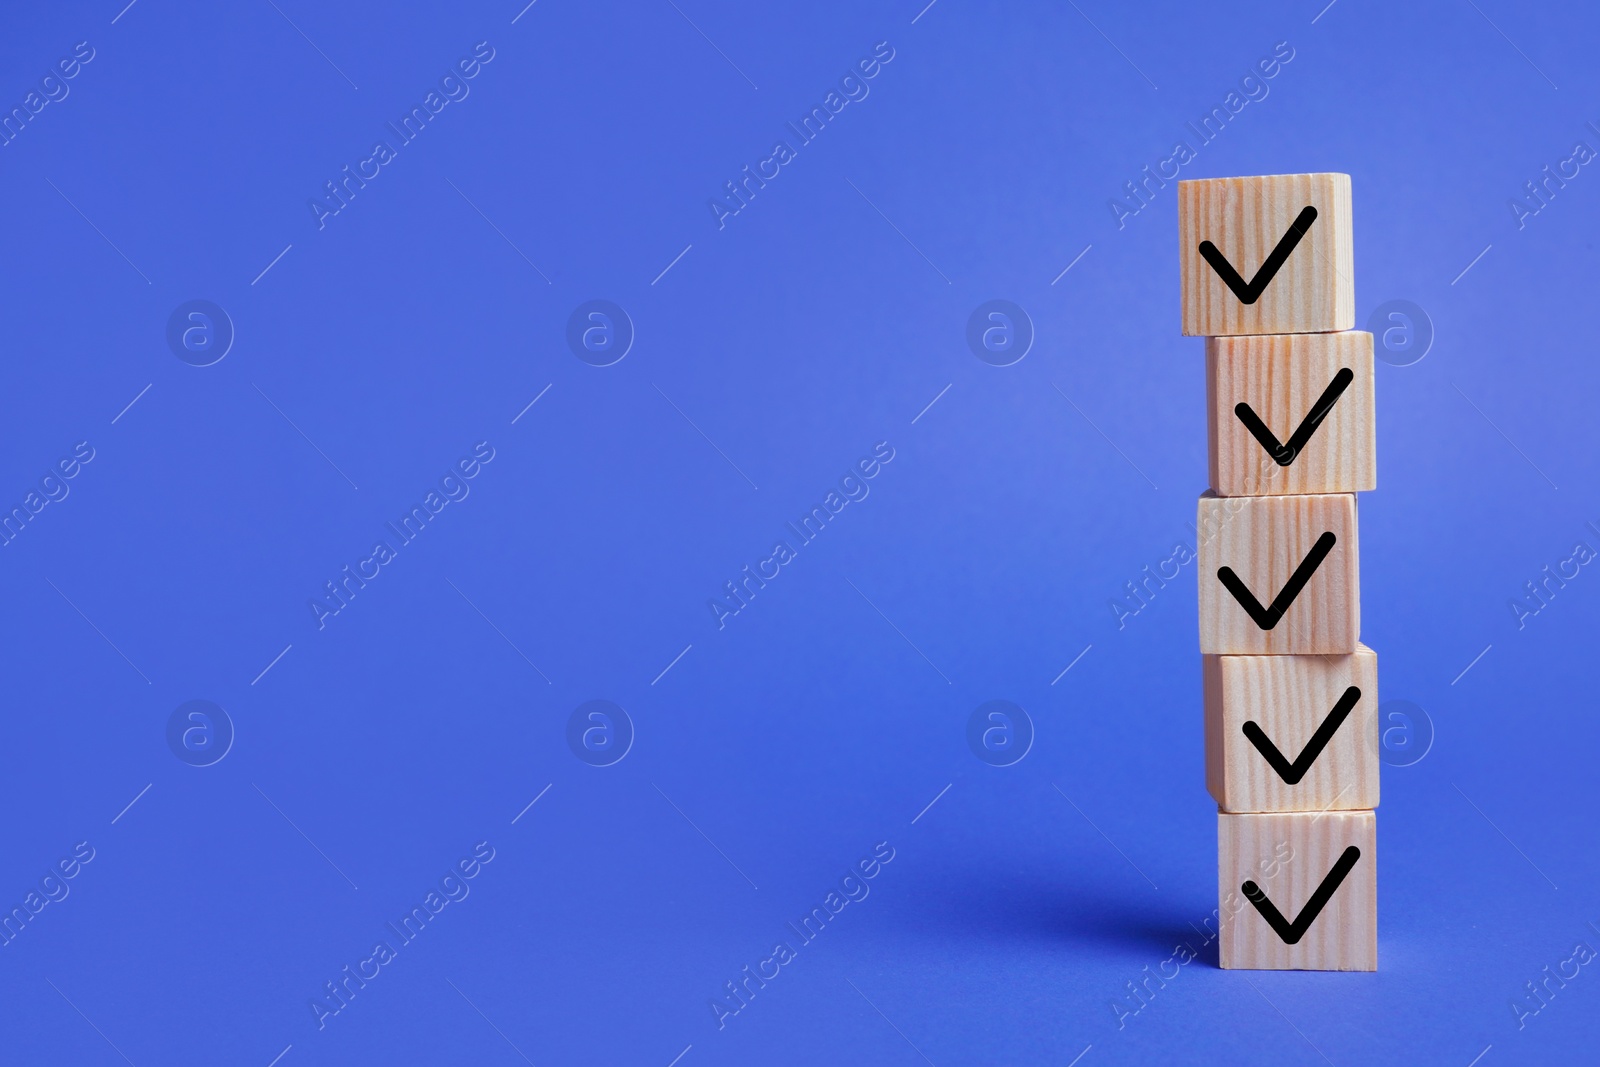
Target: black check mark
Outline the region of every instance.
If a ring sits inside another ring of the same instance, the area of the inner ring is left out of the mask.
[[[1291,465],[1354,378],[1353,372],[1347,368],[1341,368],[1286,443],[1280,443],[1273,433],[1247,403],[1239,402],[1234,409],[1238,418],[1279,466]]]
[[[1286,945],[1298,944],[1360,857],[1360,849],[1352,844],[1346,848],[1306,903],[1299,915],[1292,923],[1286,920],[1260,887],[1251,879],[1242,883],[1241,891]]]
[[[1288,786],[1296,785],[1301,781],[1361,698],[1361,692],[1357,686],[1349,686],[1292,764],[1284,756],[1256,722],[1247,720],[1241,727],[1243,733]]]
[[[1202,241],[1197,248],[1200,253],[1243,304],[1250,305],[1256,302],[1316,219],[1318,214],[1314,206],[1307,206],[1301,211],[1250,281],[1247,283],[1211,241]]]
[[[1336,543],[1336,535],[1330,531],[1322,534],[1269,606],[1264,608],[1253,594],[1231,568],[1223,566],[1218,569],[1217,575],[1222,584],[1235,598],[1262,630],[1271,630],[1276,626]]]

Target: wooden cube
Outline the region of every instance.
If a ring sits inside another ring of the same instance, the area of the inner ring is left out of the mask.
[[[1179,181],[1178,192],[1182,333],[1189,336],[1222,336],[1340,331],[1352,329],[1355,315],[1350,177],[1344,174],[1320,173]]]
[[[1219,964],[1226,969],[1377,970],[1375,812],[1219,813]]]
[[[1374,809],[1379,803],[1379,728],[1376,654],[1364,645],[1349,655],[1203,656],[1207,788],[1223,812],[1278,812]]]
[[[1374,489],[1376,476],[1373,336],[1365,331],[1207,338],[1207,406],[1211,489],[1220,496],[1271,495],[1355,492]]]
[[[1336,494],[1271,497],[1220,497],[1207,493],[1200,498],[1197,524],[1199,600],[1201,653],[1227,655],[1346,654],[1357,650],[1360,630],[1357,519],[1354,494]]]

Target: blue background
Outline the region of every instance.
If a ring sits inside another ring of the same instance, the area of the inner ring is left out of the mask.
[[[95,456],[0,554],[0,640],[6,652],[0,904],[12,909],[82,840],[96,856],[0,953],[0,1059],[95,1064],[596,1063],[1148,1063],[1545,1063],[1590,1055],[1600,1025],[1600,976],[1585,968],[1521,1026],[1511,998],[1599,935],[1593,663],[1600,594],[1586,567],[1520,628],[1508,602],[1581,541],[1600,548],[1593,307],[1600,176],[1587,166],[1520,229],[1507,201],[1580,140],[1600,149],[1596,17],[1588,6],[1476,0],[1205,5],[639,2],[340,5],[96,1],[14,13],[0,47],[0,105],[11,109],[81,40],[95,56],[0,154],[6,358],[0,368],[0,504],[12,509],[82,440]],[[1420,763],[1385,768],[1379,818],[1380,973],[1222,973],[1208,947],[1133,1016],[1124,984],[1159,966],[1216,908],[1215,808],[1204,790],[1193,566],[1120,626],[1109,602],[1183,540],[1206,482],[1202,341],[1179,336],[1174,185],[1120,227],[1107,203],[1284,40],[1294,56],[1181,176],[1344,170],[1354,181],[1358,324],[1391,298],[1424,307],[1437,337],[1420,363],[1378,366],[1380,489],[1361,498],[1364,640],[1380,653],[1382,698],[1421,706],[1437,736]],[[895,459],[721,630],[707,603],[882,440]],[[827,129],[721,229],[707,203],[884,40],[895,56]],[[496,458],[321,630],[308,603],[482,440]],[[869,888],[721,1029],[709,1004],[881,841],[895,851]],[[495,58],[322,229],[307,203],[483,40]],[[309,1004],[483,840],[496,854],[455,902],[321,1028]],[[1037,734],[1024,760],[996,769],[967,747],[967,717],[993,698],[1025,707]],[[1037,338],[1020,363],[995,368],[967,348],[967,316],[991,298],[1024,307]],[[220,363],[190,366],[164,340],[172,310],[199,297],[224,307],[238,336]],[[637,338],[620,363],[591,367],[566,344],[567,316],[591,298],[625,308]],[[237,735],[220,763],[187,766],[165,739],[173,709],[194,698],[221,705]],[[636,736],[619,763],[591,767],[567,745],[568,716],[592,698],[624,707]]]

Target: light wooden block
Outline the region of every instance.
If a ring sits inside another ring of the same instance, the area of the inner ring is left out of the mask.
[[[1182,333],[1189,336],[1220,336],[1299,333],[1350,330],[1355,323],[1350,176],[1344,174],[1320,173],[1179,181],[1178,192]],[[1209,242],[1245,283],[1259,280],[1261,270],[1293,227],[1302,235],[1251,303],[1234,292],[1200,250],[1201,242]],[[1304,224],[1306,208],[1315,210],[1315,218]]]
[[[1208,338],[1206,347],[1208,432],[1211,488],[1220,496],[1246,496],[1357,492],[1376,488],[1376,453],[1373,336],[1364,330],[1333,333]],[[1257,432],[1268,434],[1264,444]]]
[[[1219,962],[1226,969],[1377,970],[1376,875],[1376,823],[1374,811],[1264,814],[1218,814],[1219,867]],[[1262,913],[1275,908],[1285,929],[1276,928]]]
[[[1376,809],[1379,801],[1379,728],[1376,654],[1363,644],[1353,654],[1317,656],[1203,656],[1207,788],[1224,812],[1279,812]],[[1263,745],[1279,759],[1276,765],[1264,752]]]
[[[1218,497],[1209,493],[1200,497],[1197,522],[1199,601],[1201,653],[1229,655],[1343,654],[1357,650],[1360,629],[1357,518],[1354,494],[1336,494],[1269,497]],[[1243,586],[1264,615],[1281,607],[1277,618],[1257,619],[1228,587],[1222,570]],[[1297,580],[1300,590],[1285,604],[1286,595]]]

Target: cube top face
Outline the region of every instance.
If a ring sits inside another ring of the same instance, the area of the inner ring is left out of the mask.
[[[1376,453],[1373,336],[1363,330],[1332,333],[1208,338],[1206,348],[1209,455],[1211,487],[1221,497],[1359,492],[1376,488]]]
[[[1224,969],[1376,970],[1376,820],[1373,811],[1277,814],[1218,814],[1219,863],[1219,963]]]
[[[1223,498],[1207,495],[1200,497],[1197,522],[1201,653],[1228,655],[1346,654],[1357,650],[1360,630],[1357,517],[1353,494]]]
[[[1375,809],[1379,801],[1379,737],[1377,655],[1362,645],[1354,654],[1318,656],[1208,656],[1203,658],[1207,787],[1223,812],[1276,812]]]
[[[1178,191],[1182,334],[1189,336],[1226,336],[1340,331],[1352,329],[1355,317],[1350,177],[1344,174],[1320,173],[1180,181]]]

